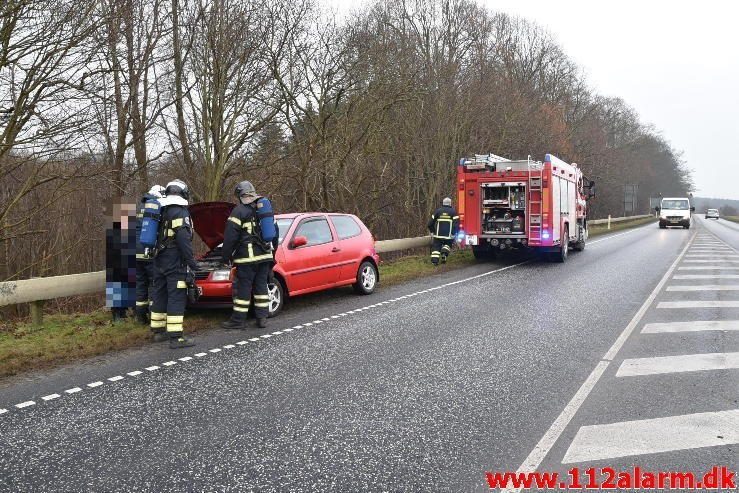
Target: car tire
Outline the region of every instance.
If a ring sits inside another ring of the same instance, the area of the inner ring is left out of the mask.
[[[379,276],[376,265],[369,261],[363,261],[360,265],[356,277],[356,283],[352,285],[354,289],[358,294],[367,295],[372,294],[375,290],[378,282]]]
[[[275,277],[271,277],[268,283],[268,293],[270,296],[270,303],[268,317],[272,318],[278,315],[283,309],[285,302],[285,295],[286,291],[281,281]]]

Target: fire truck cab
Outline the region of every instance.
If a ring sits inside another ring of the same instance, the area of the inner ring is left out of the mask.
[[[566,260],[569,249],[584,250],[587,237],[587,201],[593,194],[593,181],[586,182],[577,164],[569,164],[550,154],[546,154],[543,162],[528,159],[515,161],[490,154],[461,159],[457,168],[458,204],[460,219],[460,241],[471,248],[476,258],[481,259],[492,257],[498,252],[516,248],[526,248],[538,250],[561,262]]]

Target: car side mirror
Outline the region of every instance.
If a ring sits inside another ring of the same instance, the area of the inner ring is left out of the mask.
[[[294,248],[298,248],[304,246],[308,243],[308,239],[304,236],[297,236],[292,240],[291,247]]]
[[[695,212],[695,208],[693,205],[690,209],[691,212]]]

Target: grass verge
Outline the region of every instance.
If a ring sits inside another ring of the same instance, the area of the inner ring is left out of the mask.
[[[611,223],[611,229],[607,229],[607,225],[594,225],[589,228],[589,237],[592,237],[615,232],[636,227],[650,223],[656,223],[657,219],[653,217],[648,217],[634,220],[615,223]]]
[[[29,371],[55,367],[81,359],[102,355],[114,351],[143,346],[149,344],[149,328],[136,324],[132,318],[113,326],[109,311],[101,309],[89,313],[74,315],[45,315],[43,327],[35,328],[28,322],[0,324],[0,379]],[[435,267],[431,264],[427,254],[407,256],[383,263],[380,267],[381,286],[389,286],[437,273],[443,273],[474,264],[475,260],[470,250],[454,251],[446,265]],[[198,310],[188,312],[186,319],[187,333],[195,333],[215,327],[230,314],[228,310]],[[589,235],[593,236],[634,227],[655,221],[648,218],[624,223],[613,223],[610,230],[604,227],[592,227]],[[298,307],[302,303],[311,304],[321,300],[310,296],[304,300],[297,299],[290,302]]]

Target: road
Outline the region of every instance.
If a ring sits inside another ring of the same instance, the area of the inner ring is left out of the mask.
[[[193,350],[171,351],[160,344],[6,383],[0,393],[0,490],[5,491],[447,491],[488,491],[485,471],[539,470],[564,472],[573,467],[611,466],[617,469],[685,470],[700,473],[714,465],[739,469],[739,359],[739,253],[739,225],[697,219],[694,229],[660,230],[653,224],[592,240],[584,252],[573,252],[565,265],[512,259],[478,265],[384,289],[367,298],[339,291],[317,303],[284,312],[266,331],[207,333]]]

